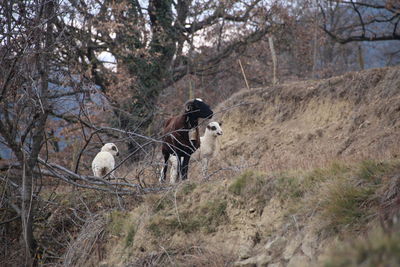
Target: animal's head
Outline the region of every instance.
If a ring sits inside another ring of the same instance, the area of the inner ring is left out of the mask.
[[[112,154],[114,156],[118,156],[119,154],[119,153],[118,149],[114,143],[106,143],[101,149],[102,152],[108,152]]]
[[[206,130],[209,133],[207,134],[212,134],[212,136],[216,137],[220,135],[223,135],[223,131],[221,127],[222,126],[222,122],[218,122],[212,121],[214,122],[211,122],[207,125]]]
[[[209,106],[201,99],[200,98],[196,98],[190,100],[185,103],[185,112],[189,114],[191,114],[197,117],[198,118],[210,118],[213,116],[213,112]]]

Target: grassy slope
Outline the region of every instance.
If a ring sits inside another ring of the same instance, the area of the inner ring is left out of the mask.
[[[104,266],[141,266],[145,264],[215,266],[239,264],[292,264],[296,261],[296,266],[313,264],[330,266],[357,265],[363,263],[369,266],[384,260],[389,265],[398,260],[399,244],[399,235],[392,221],[393,216],[397,214],[396,205],[400,198],[397,194],[399,182],[400,163],[397,158],[400,152],[400,68],[386,68],[355,73],[320,81],[309,81],[239,92],[220,105],[217,119],[223,119],[224,135],[221,140],[220,160],[211,164],[211,172],[217,171],[208,182],[201,181],[197,166],[192,165],[191,182],[184,183],[163,194],[145,196],[141,205],[129,212],[116,212],[105,216],[107,220],[105,252],[102,257]],[[343,245],[346,249],[338,250]]]

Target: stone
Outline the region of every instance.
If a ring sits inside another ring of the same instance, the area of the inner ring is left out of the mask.
[[[298,235],[289,242],[289,243],[285,248],[283,254],[283,258],[286,260],[288,260],[292,258],[294,254],[297,249],[301,244],[301,237]]]
[[[314,257],[317,246],[317,239],[316,235],[311,233],[307,233],[302,242],[301,249],[303,253],[311,259]]]
[[[272,257],[265,254],[261,254],[244,260],[235,262],[234,266],[247,267],[264,267],[268,266],[268,264],[272,259]]]
[[[285,246],[287,241],[286,240],[284,237],[280,236],[278,236],[273,240],[269,242],[265,245],[265,249],[271,254],[277,254],[281,252]]]
[[[310,266],[310,261],[308,257],[304,255],[296,255],[292,257],[287,265],[287,267],[306,267]]]
[[[257,264],[256,257],[251,257],[253,258],[250,258],[240,261],[235,262],[234,265],[234,266],[247,267],[257,267]]]
[[[258,256],[257,255],[257,259],[256,266],[259,267],[264,267],[268,266],[268,264],[272,259],[272,257],[266,254],[262,254]]]
[[[101,267],[109,267],[108,263],[105,261],[100,261],[102,262],[98,263],[98,266]]]
[[[239,259],[244,260],[242,259],[247,259],[249,258],[251,254],[252,246],[249,244],[243,244],[245,245],[241,245],[239,249]]]

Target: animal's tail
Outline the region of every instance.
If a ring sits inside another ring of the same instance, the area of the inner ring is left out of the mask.
[[[108,172],[108,171],[106,167],[103,167],[100,171],[101,176],[105,176]]]

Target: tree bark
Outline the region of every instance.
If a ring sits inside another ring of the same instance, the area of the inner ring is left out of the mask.
[[[33,234],[34,230],[35,201],[33,197],[34,195],[34,171],[35,167],[38,163],[39,154],[43,144],[46,124],[49,112],[49,106],[48,102],[49,90],[48,86],[49,80],[49,64],[51,51],[53,44],[53,36],[54,6],[55,4],[53,0],[43,0],[38,7],[38,23],[45,21],[46,27],[44,31],[44,36],[42,37],[43,31],[41,31],[39,25],[35,36],[36,40],[36,54],[35,63],[38,75],[37,79],[38,87],[37,95],[32,95],[31,98],[36,98],[38,105],[35,111],[36,120],[34,123],[35,127],[32,130],[31,148],[29,152],[24,152],[23,162],[22,187],[22,205],[21,209],[22,231],[25,247],[26,257],[25,266],[31,266],[34,264],[36,245]],[[22,146],[20,150],[25,150]],[[43,12],[40,11],[42,8]]]

